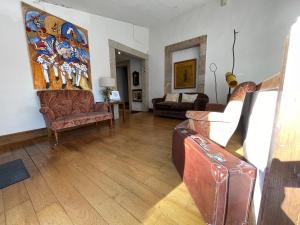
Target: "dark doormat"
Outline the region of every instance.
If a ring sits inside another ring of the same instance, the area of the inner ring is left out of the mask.
[[[21,159],[16,159],[18,160],[11,161],[0,165],[0,189],[4,188],[10,185],[14,184],[30,177],[30,176],[23,163]]]

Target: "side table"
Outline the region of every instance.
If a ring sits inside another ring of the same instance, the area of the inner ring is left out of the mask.
[[[114,105],[116,105],[116,104],[121,106],[122,108],[122,118],[124,123],[125,121],[125,102],[121,101],[109,101],[111,102],[107,102],[110,106],[111,110],[113,114],[113,120],[114,118]]]

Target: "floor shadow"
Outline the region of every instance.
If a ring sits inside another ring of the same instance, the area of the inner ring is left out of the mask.
[[[300,161],[290,162],[283,162],[277,159],[273,159],[271,165],[269,174],[266,179],[267,183],[263,191],[265,197],[262,204],[264,207],[261,212],[261,225],[296,225],[299,223],[300,207]]]

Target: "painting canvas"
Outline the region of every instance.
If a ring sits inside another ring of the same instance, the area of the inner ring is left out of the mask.
[[[88,34],[86,30],[55,16],[43,11],[22,2],[22,7],[24,18],[30,62],[31,63],[34,85],[34,89],[81,89],[90,90],[92,87],[91,81],[89,47],[88,38]]]
[[[136,89],[132,90],[132,98],[133,102],[142,102],[142,89]]]
[[[178,89],[195,88],[196,86],[196,66],[197,62],[196,59],[193,59],[184,61],[178,62],[177,61],[174,65],[174,89]]]

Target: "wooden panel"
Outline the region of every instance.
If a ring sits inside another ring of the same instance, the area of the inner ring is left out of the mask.
[[[73,224],[69,218],[66,214],[62,207],[58,204],[52,204],[40,211],[37,215],[39,219],[41,225],[71,225]]]
[[[3,200],[5,207],[5,209],[6,211],[25,202],[29,200],[29,197],[26,189],[23,182],[20,182],[3,189]]]
[[[11,209],[6,212],[6,224],[9,225],[39,225],[39,222],[35,213],[32,205],[30,201],[27,201]]]
[[[300,125],[300,90],[299,86],[300,80],[299,76],[300,72],[299,60],[300,56],[300,19],[291,29],[289,42],[286,43],[286,51],[282,71],[283,77],[280,83],[278,103],[271,149],[272,153],[270,159],[270,172],[264,190],[266,196],[262,210],[262,219],[261,224],[265,225],[276,224],[288,225],[299,224],[300,214]]]
[[[257,91],[261,91],[274,90],[278,90],[280,86],[282,76],[281,73],[277,73],[279,74],[274,75],[260,83],[260,84],[257,85]]]
[[[47,129],[43,128],[41,129],[40,129],[28,131],[16,133],[2,136],[0,136],[0,147],[8,146],[13,144],[20,143],[18,144],[22,143],[23,144],[29,141],[46,135],[46,130]]]
[[[151,113],[127,114],[126,123],[116,121],[115,130],[110,130],[105,126],[89,126],[61,133],[61,144],[54,150],[50,149],[46,137],[42,137],[17,148],[5,149],[0,152],[0,163],[18,158],[22,159],[31,176],[31,178],[2,190],[4,207],[2,211],[0,206],[0,224],[5,221],[5,215],[8,222],[17,224],[22,220],[34,223],[38,220],[40,224],[108,224],[115,225],[119,224],[184,225],[200,225],[205,224],[189,193],[173,165],[170,158],[171,148],[172,128],[181,121],[164,118],[153,118]],[[12,218],[15,213],[19,214],[17,218]]]

